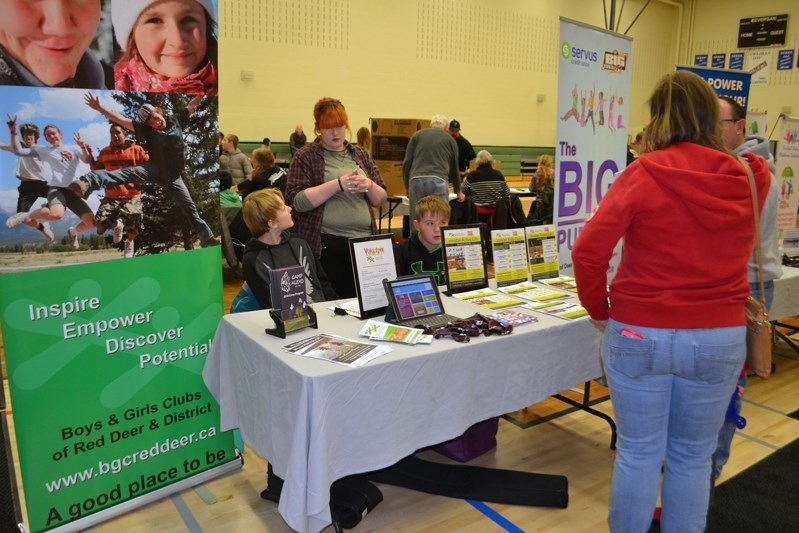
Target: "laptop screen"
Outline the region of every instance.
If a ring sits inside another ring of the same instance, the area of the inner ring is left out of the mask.
[[[433,277],[428,275],[405,278],[400,278],[390,281],[385,281],[388,296],[398,316],[400,323],[418,318],[440,314],[444,312],[439,293]]]

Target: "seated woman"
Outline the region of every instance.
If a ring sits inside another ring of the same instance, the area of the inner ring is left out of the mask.
[[[251,155],[252,166],[253,170],[250,179],[244,181],[238,184],[238,190],[244,199],[249,194],[254,191],[266,188],[278,188],[285,196],[287,174],[285,170],[276,165],[274,155],[269,149],[262,147],[254,149]]]
[[[547,154],[542,154],[538,160],[538,170],[531,180],[529,188],[531,193],[536,194],[536,199],[533,203],[527,216],[527,225],[551,224],[553,220],[554,182],[554,162],[553,157]]]
[[[496,208],[497,203],[506,200],[510,194],[509,188],[502,173],[492,167],[493,157],[487,150],[480,150],[476,157],[477,168],[468,175],[462,185],[462,191],[466,196],[470,197],[476,206],[478,215],[481,221],[489,221]]]
[[[254,192],[245,199],[242,210],[244,221],[254,237],[247,243],[243,257],[243,271],[245,282],[262,308],[267,309],[272,307],[271,291],[269,270],[297,265],[304,266],[306,278],[306,292],[309,303],[324,301],[338,298],[320,264],[314,257],[310,247],[304,239],[293,236],[287,231],[293,226],[291,214],[292,209],[284,202],[283,196],[278,189],[270,188]]]

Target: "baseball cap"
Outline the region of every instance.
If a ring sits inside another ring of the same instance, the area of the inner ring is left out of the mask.
[[[460,129],[460,124],[458,120],[451,120],[449,124],[449,129]]]
[[[140,121],[145,123],[147,120],[155,110],[155,107],[150,104],[143,104],[139,109],[137,114]]]

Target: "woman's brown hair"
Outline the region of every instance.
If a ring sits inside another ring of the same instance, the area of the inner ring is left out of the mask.
[[[729,153],[723,144],[721,137],[720,109],[717,96],[704,79],[689,71],[675,71],[664,76],[657,84],[649,100],[651,118],[644,135],[642,151],[646,152],[665,148],[680,142],[690,142],[723,152]]]
[[[554,169],[554,160],[552,156],[548,154],[541,154],[538,159],[537,171],[535,175],[535,190],[542,192],[549,186],[554,186],[554,174],[547,169]]]

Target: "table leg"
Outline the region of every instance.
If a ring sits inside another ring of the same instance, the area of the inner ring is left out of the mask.
[[[793,325],[782,323],[778,321],[773,322],[774,327],[773,330],[776,335],[782,339],[795,351],[799,354],[799,345],[788,335],[778,330],[777,327],[788,329],[791,334],[794,333],[799,332],[799,328]]]
[[[590,381],[584,383],[583,401],[579,402],[556,393],[553,397],[566,403],[607,421],[611,429],[611,434],[610,449],[615,451],[616,447],[617,434],[615,422],[610,416],[594,409],[590,407]]]

